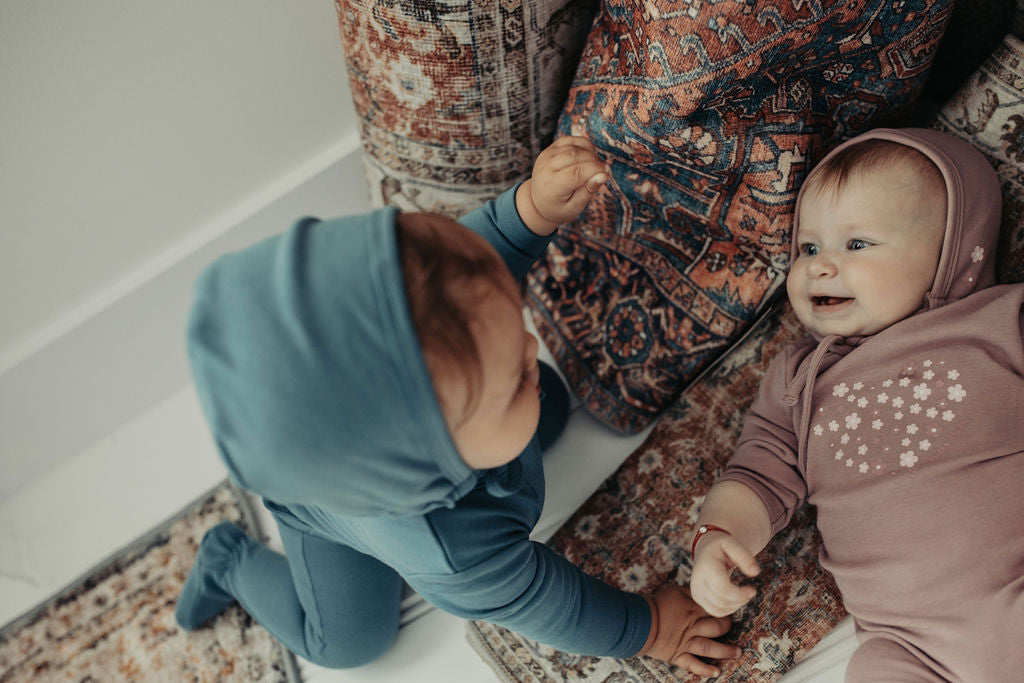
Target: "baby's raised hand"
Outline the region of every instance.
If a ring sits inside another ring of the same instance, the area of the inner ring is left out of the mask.
[[[732,571],[737,568],[747,576],[753,577],[759,573],[759,568],[753,555],[731,535],[712,532],[702,539],[697,546],[690,582],[690,590],[695,601],[711,615],[722,617],[732,614],[754,597],[756,590],[750,586],[740,586],[732,581]]]
[[[741,651],[738,647],[713,640],[725,634],[731,626],[731,619],[711,617],[695,603],[686,589],[676,585],[667,585],[648,599],[652,613],[651,633],[645,646],[639,654],[653,657],[684,668],[693,673],[703,676],[717,676],[721,673],[716,667],[697,658],[702,657],[720,659],[740,656]]]
[[[558,226],[575,218],[609,177],[608,166],[598,156],[592,143],[585,138],[573,136],[565,136],[558,139],[539,154],[534,166],[532,176],[519,187],[516,196],[516,205],[522,219],[533,232],[540,235],[550,235]]]

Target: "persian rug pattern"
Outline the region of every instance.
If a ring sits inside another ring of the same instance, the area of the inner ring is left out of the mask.
[[[528,175],[537,155],[553,138],[558,116],[597,4],[596,0],[573,2],[566,0],[503,0],[457,1],[420,0],[414,3],[379,3],[362,0],[335,0],[341,40],[346,57],[350,86],[358,118],[371,199],[375,206],[394,205],[406,210],[435,211],[456,217],[470,211]]]
[[[836,143],[872,127],[895,124],[917,101],[950,14],[950,0],[824,2],[682,3],[657,0],[641,3],[605,0],[589,36],[559,124],[559,134],[579,134],[592,140],[611,167],[611,178],[577,220],[561,228],[545,258],[530,272],[528,300],[537,326],[576,393],[592,413],[613,427],[631,432],[649,425],[695,377],[747,330],[784,281],[794,197],[808,169]]]
[[[589,573],[623,589],[638,592],[652,592],[668,582],[687,585],[692,567],[689,546],[704,497],[733,451],[746,410],[753,399],[768,363],[787,343],[803,332],[788,306],[762,323],[706,376],[687,390],[659,421],[648,438],[552,538],[549,544]],[[749,582],[759,590],[755,599],[736,615],[736,623],[726,638],[744,649],[740,659],[720,662],[723,680],[775,681],[811,650],[846,614],[833,579],[818,563],[820,540],[810,509],[806,505],[758,556],[762,574]],[[486,622],[471,622],[468,633],[470,642],[503,680],[524,683],[571,680],[612,681],[681,681],[698,680],[682,670],[642,656],[621,660],[563,653]]]
[[[997,254],[996,275],[1000,283],[1024,282],[1024,40],[1008,34],[978,69],[946,104],[933,123],[934,127],[960,136],[984,153],[1000,177],[1003,197],[1002,230]]]
[[[129,546],[34,611],[5,626],[0,636],[0,683],[38,683],[48,681],[202,681],[206,683],[299,683],[298,671],[292,655],[235,604],[209,624],[189,634],[178,628],[172,612],[205,530],[223,520],[234,521],[251,533],[254,527],[241,496],[226,482],[164,525]]]

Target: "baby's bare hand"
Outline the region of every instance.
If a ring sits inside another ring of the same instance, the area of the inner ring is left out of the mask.
[[[575,136],[560,137],[539,155],[534,165],[530,194],[530,198],[538,214],[551,223],[560,225],[575,218],[609,177],[609,167],[599,157],[592,143],[584,138]]]
[[[732,571],[738,568],[744,575],[752,577],[759,573],[759,568],[753,555],[742,546],[735,538],[723,534],[706,538],[698,547],[690,582],[690,587],[694,600],[711,615],[722,617],[733,614],[752,599],[756,594],[756,590],[750,586],[740,586],[732,581]]]
[[[668,585],[649,598],[652,609],[652,636],[648,645],[641,653],[684,668],[693,673],[704,676],[716,676],[720,673],[717,667],[700,659],[702,657],[717,659],[736,657],[742,652],[739,648],[716,640],[725,634],[731,626],[730,619],[709,617],[694,601],[686,589],[675,585]]]

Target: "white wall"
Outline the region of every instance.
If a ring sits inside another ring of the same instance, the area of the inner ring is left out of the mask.
[[[188,383],[182,348],[183,319],[194,274],[217,253],[280,230],[301,214],[327,215],[363,210],[367,200],[334,5],[330,0],[212,0],[208,2],[8,0],[0,4],[0,467],[0,498]]]

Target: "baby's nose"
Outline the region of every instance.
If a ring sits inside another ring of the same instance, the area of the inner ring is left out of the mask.
[[[834,277],[837,272],[837,266],[834,260],[827,254],[822,253],[815,255],[809,267],[811,275],[818,278],[825,277]]]

